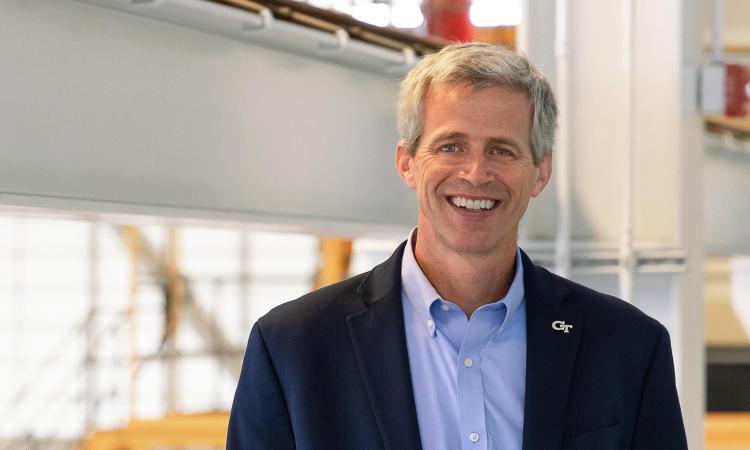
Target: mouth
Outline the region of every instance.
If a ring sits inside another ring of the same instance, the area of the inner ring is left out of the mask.
[[[460,196],[448,196],[446,199],[456,207],[470,211],[487,211],[493,209],[498,201],[488,198],[472,198]]]

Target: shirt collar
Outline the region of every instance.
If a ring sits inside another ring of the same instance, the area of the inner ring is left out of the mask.
[[[431,314],[430,308],[433,303],[442,299],[434,287],[424,274],[416,261],[413,250],[413,240],[417,230],[416,226],[410,234],[403,253],[401,271],[402,289],[409,303],[431,336],[436,335],[435,322]],[[516,247],[516,268],[514,277],[507,294],[496,302],[484,306],[481,308],[494,309],[504,304],[507,309],[503,325],[513,316],[523,302],[525,294],[523,279],[523,269],[520,248]]]
[[[402,288],[405,295],[420,321],[426,327],[428,332],[433,336],[435,335],[435,326],[434,321],[431,316],[430,309],[431,304],[441,298],[433,286],[424,274],[416,261],[413,251],[413,238],[417,230],[416,226],[410,234],[403,253],[401,270]]]

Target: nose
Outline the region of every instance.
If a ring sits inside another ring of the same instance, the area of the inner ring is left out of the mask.
[[[491,179],[491,175],[486,155],[482,152],[467,152],[466,157],[461,166],[459,173],[459,178],[464,180],[473,186],[480,186],[488,183]]]

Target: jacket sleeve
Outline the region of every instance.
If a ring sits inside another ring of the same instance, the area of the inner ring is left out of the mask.
[[[652,449],[669,450],[687,450],[687,441],[676,388],[674,366],[669,335],[667,329],[661,326],[660,334],[645,381],[638,414],[632,449],[637,450],[648,450]]]
[[[285,400],[278,377],[265,342],[257,323],[252,328],[231,412],[228,429],[226,450],[279,450],[294,449],[295,445],[291,422]]]

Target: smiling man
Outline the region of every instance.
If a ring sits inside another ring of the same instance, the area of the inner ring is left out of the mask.
[[[402,82],[398,108],[400,140],[396,150],[396,167],[406,186],[417,192],[418,226],[386,262],[367,272],[275,308],[253,326],[231,414],[227,449],[319,449],[532,450],[687,449],[675,383],[669,336],[664,327],[629,304],[560,278],[533,264],[517,244],[518,226],[530,200],[542,192],[551,174],[556,108],[550,86],[526,58],[499,47],[475,43],[453,45],[423,59]]]

